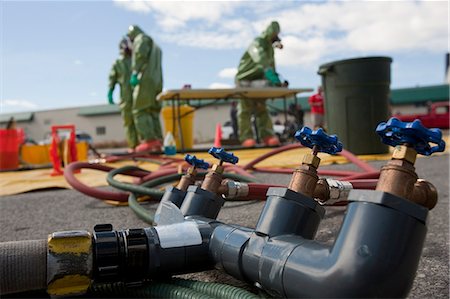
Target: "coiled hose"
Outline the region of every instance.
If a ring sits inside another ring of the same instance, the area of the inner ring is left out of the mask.
[[[90,294],[98,296],[107,296],[138,297],[165,298],[202,299],[210,298],[225,299],[256,299],[261,297],[248,291],[232,286],[224,284],[181,279],[176,278],[166,282],[152,282],[149,284],[144,286],[131,288],[126,287],[124,283],[105,284],[93,285],[90,289]]]
[[[177,181],[181,178],[182,174],[172,174],[161,177],[145,182],[141,185],[137,185],[121,182],[114,179],[116,175],[124,173],[131,173],[140,169],[135,166],[124,166],[124,167],[115,169],[109,172],[106,179],[109,184],[115,188],[126,191],[131,192],[128,197],[128,203],[130,208],[134,211],[136,215],[144,221],[150,224],[154,224],[154,214],[142,207],[137,200],[136,195],[146,195],[151,196],[153,199],[160,200],[165,192],[155,187],[172,182]],[[255,182],[253,178],[231,173],[223,173],[223,177],[244,182]],[[200,172],[196,174],[196,179],[202,179],[206,174],[206,172]]]

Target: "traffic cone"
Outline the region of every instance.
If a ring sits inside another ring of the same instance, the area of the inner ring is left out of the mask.
[[[222,133],[221,124],[219,123],[217,123],[215,133],[214,147],[220,148],[221,146],[222,148],[221,141],[222,137]]]

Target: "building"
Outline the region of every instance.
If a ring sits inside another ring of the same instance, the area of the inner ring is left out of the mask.
[[[19,127],[23,128],[27,137],[37,142],[48,138],[52,125],[74,124],[78,130],[91,134],[95,144],[108,144],[115,143],[125,145],[125,136],[119,107],[115,105],[97,105],[95,106],[78,107],[41,111],[6,114],[0,114],[0,126],[3,127],[13,117]],[[396,89],[391,90],[391,109],[392,115],[399,112],[403,114],[426,113],[428,102],[449,101],[449,84],[431,86]],[[214,138],[215,127],[217,123],[223,124],[230,119],[230,101],[221,101],[213,105],[205,105],[205,101],[194,101],[189,103],[199,108],[195,113],[194,120],[194,139],[195,143],[211,142]],[[274,121],[279,120],[282,124],[284,121],[284,100],[266,100]],[[300,97],[296,100],[303,108],[305,112],[304,120],[306,126],[310,125],[308,97]],[[287,99],[286,106],[293,103],[295,99]]]

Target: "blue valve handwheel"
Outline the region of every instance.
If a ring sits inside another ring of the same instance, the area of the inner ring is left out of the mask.
[[[376,131],[381,138],[383,143],[394,147],[396,146],[405,144],[415,149],[417,153],[428,156],[435,152],[441,152],[445,150],[445,143],[442,139],[442,134],[441,130],[435,128],[429,129],[423,126],[420,120],[417,119],[412,122],[403,122],[395,118],[390,118],[387,123],[383,122],[377,126]],[[431,147],[430,143],[437,144]]]
[[[214,157],[224,162],[226,162],[234,164],[238,163],[239,159],[239,158],[235,156],[233,155],[235,154],[226,152],[223,148],[219,148],[213,147],[209,149],[208,153],[212,155]]]
[[[307,147],[312,148],[316,145],[318,152],[324,152],[330,154],[335,154],[342,151],[343,146],[336,135],[328,135],[324,132],[322,128],[314,131],[307,127],[303,127],[303,128],[295,133],[295,138],[300,141],[301,144]]]
[[[208,169],[210,164],[201,159],[197,159],[196,156],[187,154],[185,157],[185,161],[189,163],[191,165],[197,168],[204,169]]]

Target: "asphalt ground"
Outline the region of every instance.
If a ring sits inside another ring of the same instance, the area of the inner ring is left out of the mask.
[[[94,225],[101,223],[110,223],[117,229],[139,228],[149,226],[137,217],[131,209],[125,206],[119,207],[108,205],[99,200],[84,195],[74,190],[45,190],[10,196],[0,197],[0,225],[1,229],[0,242],[11,241],[41,239],[46,239],[48,234],[56,231],[71,230],[93,230]],[[416,163],[416,170],[420,178],[426,179],[435,185],[439,194],[438,204],[428,215],[428,231],[419,266],[413,286],[408,298],[449,298],[449,155],[442,155],[429,157],[419,158]],[[264,202],[247,201],[245,202],[226,202],[218,217],[219,221],[250,227],[255,227]],[[328,207],[325,217],[320,226],[316,239],[320,242],[332,244],[339,230],[342,219],[345,213],[345,207]],[[227,283],[252,289],[253,288],[217,270],[183,276],[205,281],[211,281]],[[290,175],[258,174],[256,176],[263,182],[268,182],[276,184],[288,184]],[[323,166],[325,169],[357,170],[355,166],[351,164]],[[379,169],[387,161],[378,161],[370,163]],[[157,204],[143,203],[149,209],[156,209]]]

